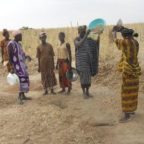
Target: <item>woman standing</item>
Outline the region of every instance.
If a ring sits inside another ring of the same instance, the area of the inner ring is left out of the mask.
[[[19,85],[19,97],[18,97],[20,104],[23,104],[23,100],[30,100],[32,99],[27,97],[26,98],[25,93],[29,92],[29,75],[27,69],[27,65],[26,67],[25,60],[27,59],[31,60],[32,59],[28,56],[26,56],[24,52],[20,43],[21,40],[22,42],[22,35],[20,31],[15,31],[14,33],[13,31],[14,40],[12,40],[8,43],[8,47],[9,61],[12,66],[11,73],[15,73],[18,76],[20,84]]]
[[[116,35],[116,31],[114,35],[115,42],[118,48],[118,49],[122,51],[122,57],[119,64],[119,69],[122,73],[122,82],[123,80],[122,87],[121,97],[122,99],[122,110],[124,114],[124,117],[119,121],[123,122],[126,121],[130,119],[132,115],[134,115],[136,110],[137,110],[138,99],[139,81],[139,77],[141,73],[141,68],[140,68],[138,60],[139,44],[133,37],[134,36],[134,30],[125,28],[121,31],[123,39],[117,39]]]
[[[81,88],[82,88],[84,99],[90,98],[91,96],[89,92],[89,90],[91,86],[91,59],[92,55],[90,51],[89,41],[88,40],[88,36],[90,32],[91,31],[87,31],[87,27],[85,26],[82,26],[78,27],[78,32],[79,36],[77,37],[76,38],[74,41],[76,52],[76,67],[79,73],[80,77]]]
[[[71,49],[70,44],[65,42],[65,33],[61,32],[60,31],[59,36],[60,44],[57,50],[57,58],[58,58],[57,62],[57,66],[59,73],[59,79],[60,87],[63,89],[59,92],[61,93],[65,92],[67,93],[65,94],[69,94],[71,91],[72,86],[71,81],[67,79],[66,74],[71,68],[71,59],[72,61],[71,53]],[[66,88],[68,88],[67,92],[66,92]]]
[[[56,85],[56,79],[54,71],[54,56],[55,56],[52,45],[46,42],[47,37],[46,33],[42,32],[40,35],[41,44],[38,46],[37,50],[38,66],[38,72],[41,72],[41,77],[42,83],[44,90],[44,95],[47,95],[48,93],[48,88],[50,89],[52,94],[55,94],[53,87]]]
[[[8,44],[10,41],[9,37],[9,33],[7,29],[4,29],[2,33],[2,34],[4,38],[0,43],[0,45],[2,56],[2,62],[5,67],[6,64],[8,72],[12,71],[11,70],[11,66],[9,62],[8,49],[7,48]]]

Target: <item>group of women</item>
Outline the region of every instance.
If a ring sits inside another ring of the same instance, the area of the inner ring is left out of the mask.
[[[47,95],[49,89],[51,92],[51,94],[57,94],[54,92],[54,88],[53,88],[57,83],[54,71],[55,69],[54,57],[55,55],[52,45],[46,41],[47,37],[47,35],[45,32],[41,32],[39,37],[41,41],[41,44],[39,45],[37,49],[38,67],[38,72],[42,73],[41,74],[42,83],[44,90],[44,95]],[[71,51],[70,44],[66,42],[65,41],[65,33],[61,32],[59,34],[59,39],[60,43],[57,49],[57,61],[56,68],[58,69],[59,73],[59,80],[60,86],[62,90],[58,93],[63,93],[70,94],[72,85],[70,80],[68,78],[67,80],[66,74],[71,68]],[[67,87],[67,92],[66,90]]]
[[[139,81],[139,77],[141,73],[141,69],[139,65],[138,59],[139,45],[137,41],[134,37],[139,35],[135,34],[134,30],[123,27],[117,29],[113,28],[113,35],[114,41],[118,49],[122,51],[122,56],[119,65],[118,69],[122,74],[122,90],[121,94],[122,102],[122,110],[124,114],[121,120],[122,122],[130,119],[134,115],[137,108],[138,100]],[[71,81],[67,78],[66,73],[71,70],[72,66],[71,48],[69,43],[65,41],[65,33],[60,32],[58,36],[60,42],[57,51],[57,62],[55,67],[54,58],[55,54],[53,48],[51,44],[47,42],[47,35],[45,32],[41,32],[39,36],[41,43],[37,48],[38,70],[41,74],[41,78],[44,91],[44,95],[47,95],[49,91],[53,94],[55,94],[54,87],[57,83],[56,77],[54,72],[55,68],[58,69],[59,75],[59,81],[61,89],[59,93],[63,93],[70,94],[72,89],[72,85]],[[100,32],[96,40],[90,37],[90,31],[84,26],[80,26],[78,29],[78,36],[74,41],[75,46],[76,66],[77,71],[80,77],[81,88],[85,99],[93,97],[92,96],[89,91],[91,84],[91,77],[96,75],[98,72],[99,45],[100,41]],[[29,76],[27,71],[27,67],[25,63],[25,59],[31,60],[31,58],[25,54],[20,43],[19,43],[22,39],[22,32],[18,31],[13,32],[14,39],[12,40],[9,39],[9,34],[7,30],[4,30],[3,33],[4,39],[1,43],[3,63],[7,62],[6,64],[9,72],[16,73],[19,78],[20,82],[19,87],[19,98],[21,105],[24,100],[28,100],[31,99],[24,95],[29,91]],[[121,32],[123,39],[117,39],[116,32]]]
[[[76,67],[80,77],[81,86],[83,91],[83,95],[85,99],[92,97],[90,93],[89,94],[89,89],[91,85],[91,76],[93,76],[97,74],[98,64],[98,49],[99,37],[98,40],[93,40],[90,38],[88,38],[90,31],[86,32],[86,26],[82,26],[78,28],[79,37],[76,38],[74,42],[75,46],[76,60]],[[47,37],[47,35],[45,32],[41,32],[39,37],[42,43],[38,46],[37,50],[38,66],[38,70],[41,74],[42,83],[44,88],[44,95],[47,95],[49,89],[51,92],[51,94],[55,94],[53,87],[57,84],[56,79],[54,71],[55,67],[54,62],[54,56],[55,56],[53,48],[51,44],[50,44],[46,41]],[[71,47],[69,43],[65,41],[65,34],[64,32],[60,32],[58,36],[60,42],[58,47],[57,48],[57,58],[56,69],[58,69],[59,75],[59,81],[61,89],[62,90],[58,93],[63,93],[70,94],[72,87],[72,82],[67,77],[67,72],[71,71],[72,67],[72,62]]]

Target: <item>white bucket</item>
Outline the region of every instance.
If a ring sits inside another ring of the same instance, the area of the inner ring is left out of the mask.
[[[10,72],[7,76],[7,81],[9,85],[15,85],[19,83],[19,79],[17,75],[15,74],[11,74]]]

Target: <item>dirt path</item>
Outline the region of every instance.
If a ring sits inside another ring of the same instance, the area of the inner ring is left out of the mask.
[[[46,97],[42,96],[42,92],[39,75],[35,74],[36,75],[31,76],[31,90],[29,94],[33,99],[33,100],[26,103],[22,106],[18,105],[16,101],[16,87],[11,87],[7,86],[4,78],[5,77],[1,78],[0,91],[0,144],[144,144],[144,123],[143,125],[144,117],[144,104],[144,98],[142,93],[140,93],[139,100],[139,106],[136,117],[133,118],[133,120],[123,124],[118,123],[118,120],[121,114],[120,95],[120,84],[116,84],[112,90],[112,86],[105,86],[101,84],[96,84],[92,86],[91,91],[95,98],[87,100],[84,100],[81,95],[81,90],[78,82],[73,84],[73,90],[70,96],[60,95],[54,96],[50,95]]]

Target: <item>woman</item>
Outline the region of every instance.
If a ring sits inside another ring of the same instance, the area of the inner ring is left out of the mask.
[[[97,74],[98,72],[98,65],[99,41],[100,39],[98,35],[98,41],[91,40],[93,39],[88,38],[90,31],[88,30],[87,32],[87,27],[85,26],[81,26],[78,28],[78,32],[79,36],[75,39],[74,44],[75,44],[76,58],[76,66],[80,76],[81,87],[83,92],[84,99],[91,98],[92,96],[89,92],[89,90],[91,86],[91,76],[93,76]]]
[[[47,95],[48,93],[48,88],[50,89],[52,94],[57,94],[54,91],[53,87],[56,85],[56,79],[54,71],[54,56],[55,56],[52,45],[46,42],[47,37],[46,33],[42,32],[39,37],[41,41],[41,43],[38,47],[37,50],[38,66],[38,72],[41,72],[41,77],[42,83],[44,90],[44,94],[42,95]]]
[[[70,94],[72,86],[71,81],[67,79],[66,74],[66,72],[70,70],[71,68],[71,59],[72,61],[71,53],[71,49],[70,44],[65,42],[65,33],[61,32],[60,31],[59,36],[60,44],[57,50],[57,59],[58,57],[57,63],[57,67],[59,71],[59,80],[60,86],[62,89],[60,92],[60,93],[64,93],[65,92],[67,93],[65,94]],[[68,88],[67,92],[66,92],[66,88]]]
[[[22,35],[20,31],[15,31],[14,33],[13,31],[14,40],[11,40],[8,45],[8,51],[9,57],[9,61],[12,66],[11,73],[16,73],[17,77],[18,76],[20,84],[19,85],[19,97],[18,97],[20,104],[23,104],[23,100],[31,100],[31,98],[26,97],[25,94],[29,92],[29,75],[27,71],[27,67],[25,63],[26,58],[31,59],[28,55],[27,57],[24,52],[20,43],[18,42],[22,41]]]
[[[9,62],[9,59],[7,46],[10,41],[9,37],[9,33],[7,29],[4,29],[2,33],[2,34],[4,38],[0,43],[1,50],[2,56],[2,62],[4,66],[7,66],[8,73],[9,72],[11,71],[11,66]]]
[[[139,43],[135,40],[133,36],[137,36],[132,29],[129,29],[125,28],[121,31],[123,39],[117,39],[116,35],[116,31],[114,35],[115,42],[118,48],[118,49],[122,51],[122,57],[119,64],[119,69],[122,73],[122,82],[123,80],[122,86],[122,90],[121,94],[122,100],[122,110],[124,114],[124,117],[119,121],[123,122],[126,121],[130,119],[132,115],[134,115],[136,110],[137,110],[138,99],[139,81],[139,77],[141,73],[141,69],[139,65],[138,58],[139,47]]]

